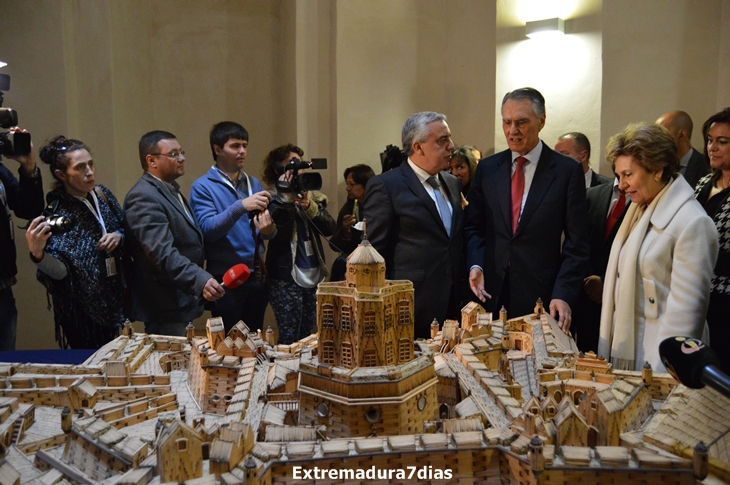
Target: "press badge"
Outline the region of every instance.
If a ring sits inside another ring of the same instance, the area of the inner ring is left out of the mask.
[[[304,242],[306,254],[307,257],[313,256],[314,254],[313,248],[311,240],[306,240]]]
[[[105,260],[107,276],[109,277],[113,276],[117,274],[116,261],[114,257],[110,257]]]

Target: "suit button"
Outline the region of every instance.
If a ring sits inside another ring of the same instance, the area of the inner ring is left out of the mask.
[[[653,304],[655,303],[655,299],[652,297],[650,297],[649,300],[650,303]]]

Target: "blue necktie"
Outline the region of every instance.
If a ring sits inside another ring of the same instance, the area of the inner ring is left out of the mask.
[[[447,233],[450,237],[452,218],[448,203],[445,199],[440,189],[439,181],[434,176],[427,178],[427,182],[434,190],[436,203],[443,223]]]

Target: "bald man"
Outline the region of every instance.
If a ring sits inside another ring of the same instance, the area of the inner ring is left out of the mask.
[[[693,125],[692,119],[687,112],[677,110],[666,113],[659,117],[656,121],[656,123],[666,128],[674,139],[678,149],[678,155],[680,158],[680,172],[691,186],[694,188],[699,179],[710,172],[709,164],[705,160],[704,155],[691,147],[691,140]]]
[[[591,148],[589,140],[583,133],[577,132],[569,132],[559,137],[554,147],[555,151],[559,152],[572,158],[582,164],[586,189],[606,183],[612,183],[613,180],[593,171],[590,166],[590,160]]]

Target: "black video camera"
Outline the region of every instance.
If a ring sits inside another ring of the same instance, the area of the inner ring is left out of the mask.
[[[407,155],[399,147],[392,145],[387,145],[385,151],[380,154],[382,173],[384,173],[397,167],[407,160]]]
[[[297,158],[293,158],[282,168],[282,173],[292,170],[292,182],[287,182],[279,180],[276,183],[277,190],[285,193],[292,192],[300,196],[305,192],[312,190],[320,190],[322,186],[322,179],[320,173],[298,173],[304,169],[327,169],[327,160],[324,158],[317,158],[310,161],[305,161]]]
[[[29,133],[13,132],[0,133],[0,155],[26,155],[30,153],[31,149],[31,137]],[[7,129],[18,125],[18,119],[17,112],[10,108],[2,108],[3,96],[3,91],[9,90],[10,84],[10,76],[5,74],[0,74],[0,128]]]
[[[323,158],[312,159],[311,161],[304,161],[297,158],[293,158],[284,166],[277,171],[280,175],[292,169],[292,182],[287,182],[279,180],[276,182],[277,194],[274,194],[268,206],[269,213],[275,224],[283,224],[288,220],[290,210],[295,198],[299,197],[303,197],[305,192],[312,190],[319,190],[322,186],[322,176],[318,173],[299,173],[301,170],[309,168],[316,169],[327,169],[327,160]],[[249,217],[253,218],[259,211],[253,213],[249,213]]]

